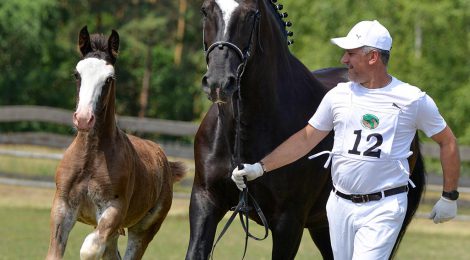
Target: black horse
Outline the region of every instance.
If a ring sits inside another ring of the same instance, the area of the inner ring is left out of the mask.
[[[195,138],[195,175],[190,204],[190,240],[186,259],[208,259],[213,243],[218,222],[238,202],[239,191],[229,177],[237,162],[254,163],[258,161],[291,135],[304,127],[315,111],[325,93],[339,82],[347,81],[345,69],[325,69],[312,73],[296,58],[289,52],[287,39],[290,34],[285,27],[291,24],[281,19],[287,15],[277,12],[283,8],[272,0],[205,0],[201,10],[204,17],[204,45],[208,70],[202,81],[203,89],[213,103],[201,124]],[[304,157],[293,163],[248,183],[249,191],[258,202],[267,219],[273,238],[272,259],[294,259],[301,241],[304,228],[308,230],[324,259],[333,259],[325,207],[332,186],[329,169],[323,169],[326,156],[311,160]],[[417,143],[413,142],[414,155],[410,164],[413,170],[412,180],[418,186],[409,193],[409,209],[401,232],[394,248],[395,252],[407,226],[418,205],[424,185],[424,170]],[[331,150],[333,142],[332,133],[311,152]],[[251,212],[250,218],[261,225],[261,220],[255,212]],[[236,133],[240,139],[239,150],[235,148]],[[236,118],[240,119],[240,129],[236,132]],[[240,112],[236,109],[240,102]]]

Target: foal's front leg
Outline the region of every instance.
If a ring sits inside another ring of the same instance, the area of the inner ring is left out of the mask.
[[[51,211],[50,222],[50,240],[48,252],[46,259],[48,260],[57,259],[62,259],[64,254],[69,234],[73,227],[77,219],[77,208],[70,208],[64,199],[58,197],[56,192]]]
[[[117,236],[120,236],[118,231],[123,218],[125,214],[118,208],[114,206],[110,206],[103,212],[97,222],[98,222],[96,229],[90,234],[86,237],[84,242],[80,250],[80,257],[82,260],[95,259],[100,259],[102,258],[108,244],[115,242]],[[116,255],[115,259],[120,259],[119,253],[116,249]]]

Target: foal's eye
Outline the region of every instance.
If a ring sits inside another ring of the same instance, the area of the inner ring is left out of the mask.
[[[108,85],[109,84],[110,84],[113,79],[113,77],[111,76],[107,78],[105,83]]]

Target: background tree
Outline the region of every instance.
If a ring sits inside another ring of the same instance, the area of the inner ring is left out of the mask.
[[[204,55],[202,51],[202,33],[200,9],[203,0],[122,0],[108,1],[92,0],[78,1],[56,0],[2,0],[0,7],[0,105],[28,104],[49,106],[73,109],[75,105],[75,86],[72,73],[79,56],[76,47],[78,30],[88,24],[89,31],[109,34],[113,28],[121,34],[121,47],[117,67],[117,112],[122,115],[150,117],[190,121],[200,121],[210,104],[200,88],[200,80],[205,71]],[[288,20],[292,20],[295,43],[290,50],[312,70],[340,65],[341,50],[330,43],[329,38],[345,35],[354,24],[363,19],[377,19],[391,31],[394,41],[389,69],[391,74],[424,90],[432,96],[462,144],[470,144],[470,121],[465,116],[470,113],[470,58],[470,0],[415,1],[399,0],[388,1],[362,0],[315,1],[309,0],[280,0],[289,14]],[[39,124],[0,125],[0,130],[41,130],[46,126]]]

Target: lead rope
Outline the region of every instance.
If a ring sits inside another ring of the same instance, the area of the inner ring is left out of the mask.
[[[249,237],[255,240],[260,241],[266,239],[269,233],[269,227],[266,218],[259,205],[254,198],[248,191],[247,180],[244,176],[245,188],[240,192],[238,205],[230,209],[234,211],[222,230],[212,248],[210,255],[210,259],[213,259],[213,254],[216,246],[235,218],[238,213],[242,226],[245,232],[245,242],[244,251],[242,259],[244,259],[246,254],[248,243],[248,239]],[[236,124],[236,131],[234,152],[235,156],[234,164],[240,169],[245,168],[241,162],[240,148],[241,144],[241,124],[240,120],[241,106],[241,94],[240,81],[245,69],[246,64],[250,55],[249,48],[246,51],[242,62],[237,69],[237,81],[238,97],[234,103],[234,109]],[[248,213],[253,209],[248,204],[250,198],[254,208],[261,220],[265,229],[265,235],[261,238],[252,235],[249,231],[249,217]]]

